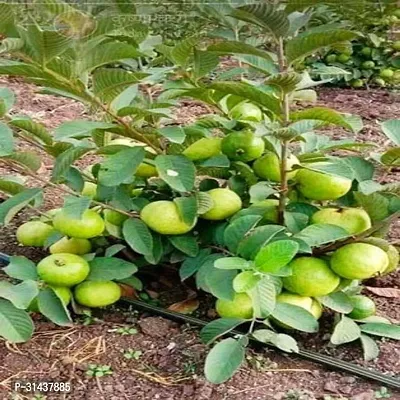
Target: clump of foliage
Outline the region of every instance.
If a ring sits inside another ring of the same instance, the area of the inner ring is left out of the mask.
[[[377,357],[379,350],[371,335],[400,339],[400,329],[385,318],[375,316],[373,301],[360,295],[362,280],[394,271],[398,263],[398,252],[381,234],[400,213],[399,184],[382,185],[374,181],[376,164],[389,168],[398,167],[400,120],[382,122],[382,130],[394,144],[382,154],[376,154],[375,144],[358,142],[356,136],[362,128],[361,118],[324,107],[295,108],[296,103],[315,101],[317,95],[313,88],[326,81],[313,81],[307,72],[296,72],[296,66],[308,56],[338,45],[346,46],[359,35],[353,31],[329,24],[306,30],[310,15],[293,0],[284,8],[266,4],[250,5],[231,9],[228,16],[260,31],[273,45],[274,53],[236,39],[211,43],[197,35],[169,45],[153,41],[146,26],[139,24],[114,25],[112,14],[91,16],[82,32],[81,14],[67,4],[48,0],[41,5],[57,20],[63,20],[62,31],[37,24],[17,26],[12,6],[1,4],[4,59],[0,59],[0,74],[19,76],[42,87],[43,92],[79,100],[92,111],[89,119],[64,122],[51,132],[30,117],[13,115],[14,95],[8,88],[1,89],[0,162],[17,175],[1,177],[0,189],[11,197],[0,205],[0,223],[7,224],[23,208],[39,208],[48,189],[62,192],[65,205],[19,227],[20,244],[49,248],[50,255],[37,264],[23,257],[13,257],[5,273],[22,284],[6,283],[0,293],[0,312],[10,323],[0,327],[0,335],[13,342],[28,341],[34,328],[28,312],[37,297],[37,311],[61,325],[71,324],[68,302],[75,308],[108,306],[119,299],[124,284],[142,291],[143,284],[133,274],[154,265],[175,264],[182,280],[193,279],[197,288],[214,296],[219,317],[201,331],[202,340],[211,344],[237,327],[244,326],[243,334],[218,341],[207,357],[204,374],[213,384],[228,380],[244,360],[249,336],[289,352],[299,351],[292,331],[318,332],[319,320],[325,308],[335,313],[331,343],[335,345],[360,341],[367,361]],[[207,106],[211,113],[186,124],[175,124],[173,109],[182,98],[194,98]],[[240,59],[239,81],[230,81],[214,72],[226,54]],[[50,180],[38,175],[43,151],[55,159]],[[348,130],[350,139],[334,140],[320,131],[330,125]],[[82,170],[77,162],[88,155],[96,155],[96,163]],[[32,188],[24,184],[23,176],[35,178],[41,184]],[[38,151],[20,149],[19,143],[27,142]],[[246,79],[256,71],[261,80]]]

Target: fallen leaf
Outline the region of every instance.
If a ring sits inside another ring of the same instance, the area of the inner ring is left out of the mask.
[[[365,289],[374,294],[378,296],[390,298],[400,298],[400,289],[391,288],[371,287],[366,286]]]
[[[168,310],[181,313],[184,314],[190,314],[194,312],[199,306],[199,301],[196,299],[190,298],[183,301],[175,303],[168,307]]]
[[[146,292],[150,297],[150,298],[154,300],[155,299],[159,298],[159,293],[155,291],[151,290],[146,290]]]
[[[136,291],[132,286],[126,284],[120,283],[119,282],[119,286],[121,290],[121,296],[124,297],[139,299]]]

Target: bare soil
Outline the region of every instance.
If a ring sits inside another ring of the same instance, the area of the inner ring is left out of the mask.
[[[123,309],[113,309],[97,315],[91,320],[80,319],[70,328],[63,329],[41,319],[36,320],[36,333],[30,342],[13,346],[0,341],[0,399],[89,399],[182,400],[190,398],[194,400],[222,400],[226,399],[271,400],[296,399],[301,400],[332,399],[372,400],[378,398],[379,385],[348,375],[330,371],[316,364],[304,361],[296,357],[271,350],[248,350],[245,366],[227,383],[217,386],[206,383],[202,369],[206,348],[200,341],[197,330],[185,325],[179,325],[164,319]],[[378,122],[391,118],[400,118],[400,103],[397,95],[381,91],[365,91],[321,89],[319,104],[363,116],[365,127],[355,138],[360,141],[371,141],[383,147],[388,145],[386,137],[380,133]],[[19,99],[14,113],[27,114],[52,129],[66,120],[85,117],[85,110],[77,102],[38,93],[38,89],[19,80],[0,78],[0,85],[14,89]],[[381,354],[377,360],[368,363],[363,361],[360,349],[353,345],[336,348],[329,345],[328,328],[332,320],[328,314],[321,322],[321,333],[315,336],[299,335],[301,346],[376,369],[393,376],[400,376],[400,346],[394,340],[380,340]],[[36,261],[43,256],[42,251],[17,246],[14,229],[22,222],[30,218],[31,213],[25,211],[0,233],[0,251],[10,254],[26,255]],[[54,393],[42,398],[14,390],[14,382],[19,381],[70,382],[72,389],[68,394]],[[374,296],[378,309],[378,314],[389,318],[393,321],[400,321],[400,299]],[[197,102],[183,102],[176,112],[177,122],[186,122],[209,111]],[[369,286],[400,288],[400,271],[387,277],[369,282]],[[111,366],[112,374],[97,378],[87,376],[90,364]],[[61,195],[48,189],[43,210],[61,205]],[[399,180],[399,170],[380,174],[379,178],[382,182]],[[53,160],[43,155],[42,177],[48,175]],[[158,286],[161,297],[168,300],[168,292],[173,291],[165,281]],[[399,242],[400,228],[398,222],[390,232],[391,240]],[[327,132],[336,137],[346,137],[347,133],[338,128]],[[400,399],[400,392],[390,391],[392,399]],[[39,184],[35,179],[29,179],[30,185]],[[0,169],[0,174],[13,172]]]

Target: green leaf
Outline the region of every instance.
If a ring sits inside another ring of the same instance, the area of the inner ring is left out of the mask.
[[[223,257],[225,258],[220,258],[214,262],[214,267],[220,269],[233,269],[238,270],[249,269],[250,265],[250,263],[246,260],[242,258],[238,257]]]
[[[234,10],[231,15],[238,19],[258,26],[267,31],[273,34],[276,38],[285,36],[289,30],[290,24],[286,14],[284,11],[278,9],[275,5],[269,4],[252,4],[250,5],[243,6]]]
[[[33,152],[27,151],[15,152],[9,155],[4,157],[5,159],[10,160],[33,172],[37,171],[41,168],[42,164],[41,157],[37,154]]]
[[[143,54],[133,46],[126,43],[119,42],[117,46],[114,42],[110,42],[96,46],[86,53],[80,66],[80,73],[92,70],[101,66],[114,63],[126,59],[133,59],[137,58]]]
[[[201,267],[203,263],[209,255],[210,255],[211,251],[210,249],[201,249],[195,257],[187,257],[180,267],[179,274],[182,281],[183,281],[191,276],[197,272]]]
[[[211,266],[208,273],[205,278],[205,282],[208,290],[210,293],[219,299],[228,300],[233,300],[234,296],[233,281],[237,273],[235,270],[221,270],[214,267],[214,262],[211,262]]]
[[[182,220],[188,225],[192,226],[196,219],[198,212],[197,205],[197,201],[195,196],[190,196],[186,197],[180,197],[173,200],[176,205],[178,209],[179,214]]]
[[[294,234],[299,232],[305,228],[308,224],[309,220],[309,217],[305,214],[297,212],[294,212],[284,211],[284,220],[285,224],[290,232]]]
[[[276,306],[276,288],[272,279],[268,276],[264,276],[248,294],[251,296],[253,304],[254,312],[254,316],[257,318],[266,318],[272,313]]]
[[[170,142],[175,143],[182,144],[185,140],[186,135],[184,130],[183,127],[179,126],[169,126],[162,128],[158,129],[158,133],[162,136],[168,139]]]
[[[242,293],[247,292],[255,287],[256,284],[261,280],[261,276],[260,275],[256,275],[253,271],[243,271],[236,276],[233,281],[233,289],[238,293]]]
[[[193,189],[195,181],[196,169],[192,161],[184,156],[178,155],[158,155],[155,160],[155,164],[160,177],[162,179],[173,189],[182,192],[187,192]]]
[[[131,248],[136,252],[140,254],[147,255],[151,255],[153,247],[153,239],[152,234],[148,228],[140,219],[130,218],[124,222],[122,231],[125,239]]]
[[[12,302],[14,306],[20,309],[27,309],[30,304],[34,298],[38,295],[39,291],[37,282],[33,280],[24,280],[21,284],[15,285],[10,284],[5,287],[0,287],[0,297],[8,300]]]
[[[265,85],[270,85],[278,87],[282,93],[289,93],[295,90],[297,86],[302,80],[302,76],[295,72],[286,72],[282,73],[276,74],[267,78],[264,82]]]
[[[38,306],[41,313],[47,318],[56,324],[62,326],[72,326],[72,321],[69,312],[62,300],[56,293],[53,289],[48,287],[42,290],[41,290],[38,296]]]
[[[211,197],[208,193],[204,192],[196,192],[195,197],[196,195],[197,205],[197,214],[201,215],[205,213],[210,210],[213,206],[213,201]]]
[[[371,361],[375,359],[379,356],[380,351],[379,347],[373,339],[366,335],[362,334],[360,336],[361,344],[362,344],[364,360],[367,361]]]
[[[194,236],[186,235],[180,235],[178,236],[171,236],[170,235],[169,240],[175,248],[179,250],[185,254],[191,257],[195,257],[198,254],[199,250],[199,246],[195,237]]]
[[[299,249],[299,244],[291,240],[280,240],[269,244],[262,248],[258,253],[255,258],[255,268],[259,271],[263,273],[272,273],[270,274],[278,273],[280,269],[288,264],[294,257],[297,253]]]
[[[0,117],[3,117],[13,106],[15,102],[15,96],[13,91],[8,88],[4,87],[0,87],[0,101],[2,105],[2,112],[0,112]],[[3,40],[1,46],[3,46],[6,40]]]
[[[90,273],[86,280],[96,281],[109,280],[125,279],[136,273],[138,269],[136,265],[132,263],[118,258],[110,257],[95,257],[90,263]]]
[[[84,213],[89,207],[91,203],[91,199],[85,196],[81,197],[71,196],[73,195],[69,195],[64,198],[64,203],[62,211],[67,217],[77,220],[81,219]]]
[[[251,55],[255,56],[260,57],[269,61],[272,62],[272,58],[268,52],[261,50],[249,44],[237,41],[224,41],[210,45],[207,49],[208,52],[212,52],[217,53],[221,55],[238,54]]]
[[[382,154],[380,160],[384,165],[394,167],[400,166],[400,147],[396,147],[398,148],[393,148],[388,150]]]
[[[263,181],[255,184],[251,186],[249,190],[250,200],[251,203],[255,203],[264,200],[274,193],[276,193],[276,189],[275,189],[268,183]]]
[[[400,340],[400,326],[396,325],[391,325],[384,323],[368,323],[361,325],[360,329],[364,333],[377,336],[385,337],[397,340]]]
[[[219,318],[209,323],[201,329],[200,333],[200,337],[203,343],[207,344],[211,343],[220,337],[223,336],[240,325],[247,321],[239,318]]]
[[[101,184],[105,186],[116,186],[125,182],[131,182],[134,173],[140,164],[144,159],[145,155],[145,151],[143,147],[139,147],[128,148],[108,157],[101,165],[98,176],[98,179]]]
[[[56,181],[67,173],[69,169],[73,164],[73,163],[79,159],[85,154],[92,149],[89,147],[77,146],[79,147],[72,147],[63,152],[57,156],[55,162],[52,173],[52,180]]]
[[[17,308],[9,301],[4,299],[0,299],[0,335],[9,342],[14,343],[20,343],[28,341],[32,336],[34,329],[34,325],[29,315],[26,311]]]
[[[353,309],[353,305],[350,300],[349,296],[345,292],[338,291],[322,297],[319,297],[318,300],[320,302],[325,306],[337,312],[346,314],[350,313]]]
[[[294,237],[302,240],[312,247],[321,245],[327,243],[336,241],[350,236],[348,232],[344,229],[338,226],[329,224],[314,224],[307,227],[300,232],[294,235]]]
[[[209,52],[209,48],[207,51],[201,51],[194,48],[194,74],[196,79],[199,79],[207,75],[217,67],[219,63],[219,57],[214,54]]]
[[[369,215],[372,221],[380,221],[388,217],[389,213],[389,200],[381,194],[377,193],[373,193],[366,195],[360,192],[355,192],[354,197],[359,206],[363,208]]]
[[[224,233],[224,241],[226,245],[231,252],[236,252],[240,242],[250,230],[254,228],[258,222],[263,218],[257,215],[249,215],[247,216],[241,217],[233,221],[226,229]]]
[[[322,121],[327,124],[331,124],[343,127],[352,130],[352,126],[342,114],[332,109],[325,107],[315,107],[291,113],[290,117],[291,121],[312,120]]]
[[[267,93],[253,86],[243,82],[218,82],[210,85],[209,88],[221,93],[226,94],[232,94],[259,104],[264,107],[279,115],[281,111],[280,106],[280,102],[278,98],[272,94]]]
[[[340,321],[336,326],[330,340],[332,344],[338,345],[351,342],[360,338],[361,334],[360,327],[351,319],[343,315]]]
[[[43,124],[33,121],[30,117],[24,116],[15,116],[9,123],[10,126],[16,127],[27,133],[37,139],[41,142],[47,145],[52,145],[53,141],[52,137]]]
[[[275,62],[258,56],[250,55],[243,55],[241,56],[237,56],[236,58],[243,63],[247,64],[248,65],[256,70],[261,72],[267,75],[271,75],[279,72],[275,63]]]
[[[266,225],[257,227],[239,243],[237,250],[238,254],[244,258],[253,260],[256,256],[260,249],[268,243],[272,238],[285,229],[283,226],[275,225]]]
[[[9,277],[20,280],[37,280],[38,278],[36,267],[35,263],[23,256],[11,256],[10,261],[4,271]]]
[[[285,47],[285,52],[287,59],[290,65],[297,60],[313,53],[325,47],[330,46],[336,43],[352,40],[357,34],[348,30],[340,29],[335,30],[329,30],[322,32],[309,33],[305,35],[300,35],[288,41]]]
[[[347,156],[342,159],[352,170],[354,177],[358,182],[362,182],[366,180],[372,180],[374,175],[374,165],[370,162],[361,157],[351,156]]]
[[[280,349],[287,352],[298,352],[299,350],[296,340],[292,337],[288,335],[284,334],[276,333],[270,330],[264,329],[259,329],[253,332],[254,338],[259,341],[265,343],[270,343],[274,345]]]
[[[12,219],[15,215],[25,207],[33,200],[37,199],[42,193],[42,189],[38,188],[31,189],[27,189],[17,194],[0,204],[0,224],[7,225]]]
[[[290,326],[290,327],[301,331],[310,333],[317,332],[319,327],[318,322],[311,313],[300,307],[290,304],[277,302],[275,308],[272,313],[272,317],[281,323]]]
[[[14,195],[23,191],[24,187],[18,180],[14,180],[13,177],[8,176],[5,178],[1,178],[0,181],[0,191],[1,191],[8,194]]]
[[[55,129],[54,136],[55,140],[61,141],[67,138],[86,137],[90,137],[93,131],[98,130],[108,130],[116,127],[114,124],[96,121],[80,120],[75,120],[62,123]]]
[[[0,157],[6,156],[9,155],[13,152],[14,148],[14,142],[13,133],[11,129],[4,123],[0,121]]]
[[[388,120],[382,123],[381,126],[383,133],[391,140],[392,140],[395,144],[400,146],[400,119],[396,119],[398,120]]]
[[[219,384],[224,382],[231,378],[236,371],[240,367],[244,360],[245,352],[245,348],[240,340],[237,340],[232,338],[228,338],[223,340],[213,347],[213,348],[208,354],[206,359],[204,372],[207,380],[212,383]]]
[[[143,289],[143,285],[141,281],[137,278],[134,276],[129,277],[124,279],[119,279],[116,281],[130,286],[139,291],[142,291]]]
[[[200,39],[197,37],[189,37],[177,43],[173,48],[171,52],[171,57],[176,65],[180,66],[185,67],[187,63],[193,52],[193,49]]]

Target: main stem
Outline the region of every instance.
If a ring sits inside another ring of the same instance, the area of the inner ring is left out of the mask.
[[[281,156],[280,171],[281,179],[279,200],[278,213],[278,223],[282,225],[284,224],[284,214],[288,189],[287,178],[287,163],[288,141],[284,139],[281,142]],[[283,39],[281,36],[279,39],[279,52],[278,50],[279,69],[280,73],[286,72],[287,69],[284,51],[284,46]],[[290,114],[290,107],[288,95],[285,93],[283,96],[282,108],[283,120],[283,125],[286,126],[289,124]]]

